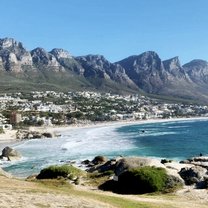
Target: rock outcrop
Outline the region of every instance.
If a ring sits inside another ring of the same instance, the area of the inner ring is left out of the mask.
[[[175,184],[195,185],[196,188],[208,188],[208,168],[206,164],[208,160],[208,157],[197,157],[184,161],[180,163],[173,161],[168,160],[164,160],[160,161],[159,159],[148,158],[144,157],[120,157],[113,159],[108,160],[103,156],[97,156],[91,161],[87,160],[82,163],[86,168],[87,171],[91,173],[93,172],[104,173],[107,171],[111,171],[114,172],[114,181],[118,181],[120,176],[129,171],[136,168],[148,167],[163,168],[165,169],[168,176],[168,183],[170,187]]]
[[[201,156],[197,157],[194,157],[180,162],[180,163],[189,164],[190,164],[203,167],[204,168],[208,169],[208,156]]]
[[[136,89],[137,87],[133,81],[128,77],[125,71],[125,69],[118,64],[114,64],[105,59],[104,56],[100,55],[89,55],[85,56],[82,56],[74,58],[80,63],[84,70],[84,73],[83,73],[86,78],[101,79],[109,80],[114,81],[117,83],[121,83],[122,84],[133,88]]]
[[[0,55],[2,62],[2,66],[3,66],[2,70],[16,72],[16,73],[23,72],[23,66],[28,65],[32,65],[32,58],[29,52],[23,47],[22,43],[18,42],[11,38],[6,38],[4,39],[0,39]]]
[[[199,86],[203,86],[208,84],[208,62],[203,60],[196,59],[184,65],[183,66],[183,67],[185,71],[193,82],[198,84]]]
[[[125,157],[127,158],[123,158],[117,161],[115,168],[115,175],[118,176],[124,172],[130,169],[135,168],[147,166],[152,166],[165,168],[165,167],[159,160],[150,158],[140,157]]]
[[[127,74],[134,83],[140,88],[145,91],[149,93],[156,93],[161,90],[161,89],[164,85],[167,79],[167,75],[163,66],[162,60],[160,58],[158,54],[152,51],[149,51],[137,56],[131,56],[116,63],[122,66],[125,70]]]
[[[195,167],[187,168],[182,168],[179,173],[180,175],[184,180],[187,185],[191,185],[195,184],[197,188],[207,188],[207,185],[208,173],[207,169],[199,166],[193,166]]]
[[[31,139],[35,139],[48,138],[52,138],[54,137],[53,133],[47,132],[38,131],[22,130],[18,130],[16,134],[16,138],[20,140]]]

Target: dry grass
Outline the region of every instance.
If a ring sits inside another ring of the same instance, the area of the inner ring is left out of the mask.
[[[104,192],[97,190],[92,189],[91,187],[83,186],[76,186],[75,188],[65,180],[46,180],[35,182],[31,182],[8,178],[0,175],[0,202],[1,208],[14,207],[19,207],[17,208],[25,207],[32,208],[37,207],[42,208],[47,207],[54,208],[58,207],[89,208],[154,208],[167,208],[165,207],[174,208],[196,208],[207,208],[207,203],[202,201],[196,201],[189,198],[173,195],[119,195],[108,192]]]

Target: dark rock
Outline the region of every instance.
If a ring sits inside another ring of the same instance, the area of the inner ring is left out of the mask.
[[[43,136],[47,138],[52,138],[53,137],[52,133],[47,132],[43,132],[45,133],[42,133],[42,137]]]
[[[206,156],[200,156],[198,157],[193,157],[193,158],[182,161],[180,161],[180,163],[189,164],[190,164],[203,167],[204,168],[208,169],[208,157]]]
[[[204,168],[199,166],[194,166],[190,168],[186,167],[188,168],[182,168],[179,173],[179,174],[183,179],[187,185],[189,185],[196,184],[196,185],[204,181],[204,177],[207,177],[208,176],[207,173],[207,169]]]
[[[171,160],[165,159],[161,159],[161,163],[163,164],[167,163],[171,163],[173,161]]]
[[[102,164],[108,161],[108,159],[104,156],[96,156],[91,162],[95,165]]]
[[[190,161],[188,160],[182,160],[184,161],[180,161],[179,163],[184,164],[190,164]]]
[[[196,157],[192,158],[192,161],[197,162],[208,162],[208,157],[206,156],[199,156],[201,157]]]
[[[89,165],[90,164],[90,160],[87,159],[87,160],[82,161],[81,164],[85,165]]]
[[[2,153],[1,158],[6,157],[9,161],[16,160],[20,159],[21,158],[21,154],[17,151],[7,146],[8,147],[5,147],[2,151]]]
[[[95,165],[91,167],[88,169],[87,168],[87,172],[92,172],[90,173],[97,171],[100,173],[102,173],[106,171],[113,170],[113,171],[115,170],[115,166],[116,162],[115,160],[110,160],[106,162],[107,163]]]

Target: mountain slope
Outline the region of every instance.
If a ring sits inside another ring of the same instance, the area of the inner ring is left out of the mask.
[[[28,90],[61,90],[65,91],[78,90],[93,90],[106,92],[127,93],[145,93],[155,95],[196,100],[208,103],[208,62],[201,60],[194,60],[182,66],[178,57],[176,57],[163,61],[155,51],[148,51],[141,54],[131,56],[115,63],[111,63],[101,55],[90,55],[75,57],[65,50],[56,48],[48,52],[40,47],[28,52],[23,46],[23,44],[11,38],[0,39],[0,79],[1,91],[6,91],[17,90],[21,91]]]
[[[93,76],[85,76],[89,70],[82,67],[82,62],[80,63],[66,51],[62,49],[54,49],[49,52],[45,51],[44,49],[39,47],[29,52],[23,47],[22,43],[10,38],[6,38],[4,39],[0,39],[0,83],[2,87],[2,90],[30,90],[39,89],[44,90],[48,89],[55,90],[87,90],[85,89],[118,92],[124,92],[129,93],[136,92],[137,88],[127,76],[119,76],[119,73],[123,70],[117,72],[116,67],[112,68],[113,71],[109,77],[103,77],[99,75],[101,70],[105,71],[107,69],[100,69],[100,71],[95,71],[95,75],[97,72],[97,79]],[[114,65],[109,62],[108,65]],[[113,80],[115,76],[117,79]],[[129,85],[130,82],[133,86]]]
[[[189,71],[190,67],[181,66],[179,59],[176,57],[163,61],[160,59],[159,55],[152,51],[149,51],[137,56],[131,56],[116,63],[121,65],[125,70],[128,75],[137,85],[141,89],[148,93],[160,95],[170,96],[188,99],[198,99],[204,102],[208,102],[208,91],[205,89],[207,86],[202,87],[190,73],[197,70],[195,68]],[[198,80],[203,79],[202,72],[198,78]]]

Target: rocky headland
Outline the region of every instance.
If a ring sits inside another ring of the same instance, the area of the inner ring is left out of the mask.
[[[114,180],[118,181],[120,176],[125,172],[134,169],[144,167],[149,167],[164,168],[170,177],[177,182],[181,182],[184,185],[193,186],[194,188],[207,189],[208,187],[208,157],[206,156],[193,157],[193,158],[178,162],[170,160],[163,159],[161,160],[153,158],[139,157],[120,157],[108,160],[106,157],[100,156],[96,156],[92,161],[86,160],[81,163],[86,167],[86,171],[92,173],[94,172],[103,173],[107,171],[113,171],[114,175]]]

